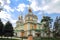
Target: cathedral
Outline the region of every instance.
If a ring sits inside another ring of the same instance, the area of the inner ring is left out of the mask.
[[[26,15],[25,16],[23,21],[23,16],[21,14],[18,18],[18,21],[16,22],[16,26],[14,30],[15,30],[15,36],[20,37],[29,37],[27,36],[31,34],[32,36],[33,34],[33,37],[39,36],[43,37],[47,37],[47,35],[44,31],[40,31],[44,29],[44,25],[42,25],[46,22],[40,23],[36,22],[38,21],[38,17],[37,16],[33,14],[31,7],[29,7],[28,10],[28,14]],[[49,34],[51,37],[52,35],[51,33],[51,35]]]

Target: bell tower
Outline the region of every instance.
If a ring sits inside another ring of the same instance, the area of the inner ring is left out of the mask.
[[[19,21],[22,22],[23,22],[23,16],[21,14],[18,18]]]
[[[18,18],[18,21],[16,23],[16,27],[21,27],[23,24],[23,18],[22,13],[21,13]]]
[[[20,23],[21,26],[23,23],[23,18],[22,13],[21,13],[18,18],[18,19]]]

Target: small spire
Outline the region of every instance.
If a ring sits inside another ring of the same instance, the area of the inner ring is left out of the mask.
[[[42,18],[45,17],[44,12],[43,10],[42,13]]]
[[[22,19],[22,13],[20,13],[19,18],[19,20]]]

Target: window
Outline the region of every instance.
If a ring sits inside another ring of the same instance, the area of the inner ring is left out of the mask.
[[[30,17],[28,17],[28,20],[30,20]]]

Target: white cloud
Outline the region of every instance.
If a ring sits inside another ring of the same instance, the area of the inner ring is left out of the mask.
[[[4,11],[1,11],[0,14],[0,18],[6,18],[6,21],[8,17],[9,19],[11,16],[11,15]]]
[[[10,0],[7,0],[7,3],[10,4],[11,3]]]
[[[18,20],[10,19],[11,24],[12,22],[13,27],[16,27],[16,21]]]
[[[12,11],[10,12],[14,12],[14,8],[13,10],[9,5],[5,5],[4,8],[5,9],[9,12]]]
[[[8,4],[8,5],[12,2],[9,0],[1,0],[5,3],[3,4]]]
[[[40,9],[42,9],[38,7],[37,4],[36,0],[26,0],[31,2],[31,4],[30,5],[33,10],[36,11]]]
[[[26,5],[22,3],[23,4],[19,4],[17,8],[16,7],[17,11],[22,11],[23,13],[25,6],[26,8]]]
[[[10,0],[1,0],[0,2],[2,3],[3,9],[0,13],[0,17],[2,20],[4,24],[8,21],[10,21],[13,25],[15,28],[16,19],[13,19],[12,17],[12,13],[10,12],[14,12],[15,9],[13,9],[9,6],[10,2]]]
[[[60,0],[52,2],[49,6],[48,4],[49,8],[45,11],[49,12],[53,13],[51,12],[60,13]]]
[[[3,21],[4,24],[9,20],[7,19],[11,17],[11,15],[4,11],[1,11],[0,13],[0,17]]]
[[[2,20],[4,24],[8,21],[10,21],[13,25],[14,28],[15,26],[15,24],[17,20],[13,19],[11,14],[8,13],[4,11],[1,11],[0,13],[0,17]]]
[[[34,9],[34,11],[36,11],[40,9],[42,9],[38,7],[35,0],[34,0],[31,5],[32,9]]]
[[[6,9],[9,13],[9,11],[14,12],[14,8],[13,10],[9,5],[11,3],[10,0],[2,0],[0,1],[3,8],[4,9]]]
[[[31,6],[34,11],[43,10],[47,11],[45,12],[54,13],[60,13],[60,0],[40,0],[42,1],[38,0],[28,0],[31,2]]]
[[[0,0],[0,1],[4,7],[4,5],[8,5],[12,2],[9,0]]]

